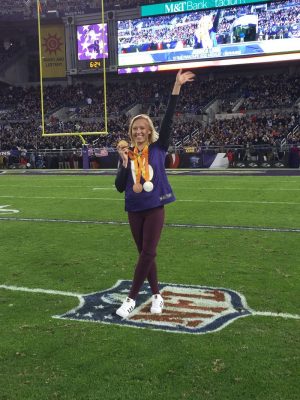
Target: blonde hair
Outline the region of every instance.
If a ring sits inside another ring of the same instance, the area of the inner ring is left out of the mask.
[[[145,120],[148,122],[149,126],[151,132],[149,136],[149,144],[151,144],[157,141],[159,137],[159,135],[157,131],[155,129],[153,122],[150,117],[146,114],[139,114],[132,118],[130,122],[128,133],[129,136],[131,141],[131,145],[133,146],[136,144],[135,143],[132,136],[132,128],[133,124],[136,120],[141,119]]]

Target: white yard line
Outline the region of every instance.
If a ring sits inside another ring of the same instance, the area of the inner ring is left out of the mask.
[[[0,285],[0,289],[4,289],[14,291],[30,292],[35,293],[40,293],[54,295],[59,295],[71,297],[81,298],[83,295],[81,294],[63,291],[45,289],[37,288],[30,288],[13,286],[5,285]]]
[[[273,201],[258,201],[238,200],[210,200],[192,199],[180,199],[176,201],[183,202],[191,202],[210,203],[227,203],[256,204],[276,204],[295,205],[300,205],[300,202],[293,202]]]
[[[84,186],[75,186],[77,185],[69,186],[64,186],[66,185],[61,186],[57,186],[55,185],[50,187],[47,185],[30,185],[30,187],[28,187],[28,183],[24,185],[0,185],[0,187],[10,188],[14,188],[15,187],[23,189],[34,188],[40,188],[47,189],[58,188],[65,189],[65,188],[69,189],[69,188],[73,189],[84,188],[82,189],[103,190],[117,190],[113,187],[95,187],[94,185]]]
[[[100,201],[98,200],[109,201],[124,201],[124,198],[119,198],[89,197],[66,197],[44,196],[24,196],[4,195],[0,195],[0,198],[19,199],[40,199],[63,200],[73,200],[78,201],[83,200]],[[234,200],[213,200],[191,199],[177,199],[177,202],[185,202],[208,203],[230,203],[253,204],[270,204],[293,205],[300,205],[300,202],[296,202],[274,201],[268,201]]]
[[[265,316],[278,317],[290,319],[300,319],[300,315],[295,314],[283,313],[277,313],[265,311],[260,311],[250,310],[252,314],[252,315],[257,316]]]
[[[212,229],[235,230],[256,231],[279,232],[291,232],[300,233],[300,228],[274,228],[270,227],[240,226],[214,225],[196,224],[165,223],[165,226],[168,227],[177,228],[200,229]],[[0,221],[27,222],[55,223],[80,224],[103,225],[129,225],[129,223],[120,221],[108,221],[86,220],[76,220],[48,218],[36,218],[4,217],[0,217]]]
[[[113,191],[117,190],[113,187],[109,188],[101,187],[95,187],[91,190],[115,190]]]
[[[73,198],[71,197],[64,197],[44,196],[16,196],[2,195],[0,198],[6,198],[25,199],[42,199],[61,200],[76,200],[74,201],[83,200],[95,200],[114,201],[124,201],[124,199],[122,198],[106,198],[92,197],[94,198],[86,197]]]
[[[242,188],[238,187],[202,187],[199,183],[199,186],[180,186],[180,189],[184,188],[186,189],[188,188],[194,191],[197,190],[230,190],[237,191],[235,190],[242,191],[276,191],[274,192],[281,191],[300,191],[300,188],[271,188],[251,187]]]
[[[281,191],[300,191],[300,188],[273,188],[253,187],[249,187],[244,188],[238,187],[202,187],[200,184],[199,187],[193,186],[180,186],[180,189],[190,189],[194,191],[197,190],[201,191],[202,190],[211,190],[246,191],[272,191],[276,192]],[[117,190],[113,187],[93,187],[93,185],[88,186],[51,186],[50,190],[51,188],[71,189],[76,189],[80,188],[84,189],[101,190]],[[18,188],[27,189],[29,185],[20,186],[22,185],[0,185],[0,187],[11,188],[17,187]],[[49,186],[43,185],[30,185],[30,189],[32,188],[36,188],[49,189]]]

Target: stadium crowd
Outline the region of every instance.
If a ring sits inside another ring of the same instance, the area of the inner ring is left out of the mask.
[[[267,76],[257,77],[244,86],[244,94],[245,100],[241,108],[245,110],[254,110],[272,108],[291,107],[295,101],[299,98],[300,92],[300,80],[298,77],[292,78],[282,75],[275,77],[265,77]]]
[[[233,110],[239,112],[244,112],[256,110],[283,108],[291,108],[296,101],[300,96],[299,82],[300,84],[299,76],[293,76],[293,77],[283,74],[271,76],[261,75],[240,79],[238,85],[233,86],[231,92],[227,91],[225,95],[220,95],[220,108],[222,112],[233,112]],[[240,98],[244,101],[239,102]]]
[[[286,139],[288,143],[300,142],[299,132],[294,135],[290,134],[294,126],[299,125],[299,112],[294,106],[300,95],[299,76],[270,75],[253,78],[249,77],[230,77],[226,79],[198,80],[193,87],[193,91],[186,88],[179,100],[173,131],[173,146],[183,146],[183,139],[190,136],[191,140],[184,143],[198,148],[202,146],[222,146],[273,143]],[[26,88],[7,86],[0,89],[0,150],[10,150],[12,146],[25,149],[81,148],[81,141],[77,136],[59,137],[41,137],[41,120],[39,88]],[[91,84],[82,83],[71,87],[49,86],[45,88],[44,98],[47,133],[104,132],[103,105],[102,90]],[[122,86],[118,83],[110,83],[108,87],[107,109],[109,134],[98,138],[97,145],[107,148],[114,147],[119,140],[127,137],[128,111],[135,106],[141,111],[150,112],[157,126],[167,104],[170,83],[167,78],[157,82],[141,80],[135,89],[126,81]],[[237,88],[235,101],[241,101],[240,117],[219,121],[212,121],[206,125],[202,120],[208,106],[221,97],[225,98],[234,92]],[[59,118],[57,113],[63,108],[68,111]],[[96,138],[90,135],[87,142],[91,142]],[[279,111],[274,111],[274,107]],[[246,113],[251,110],[251,114]]]
[[[191,147],[196,151],[206,148],[226,149],[240,146],[245,149],[255,146],[266,146],[274,156],[273,148],[280,149],[283,143],[299,146],[300,142],[299,123],[300,76],[280,75],[234,76],[212,80],[198,79],[191,90],[185,87],[179,100],[173,130],[173,148]],[[148,112],[158,127],[166,107],[172,78],[162,76],[154,81],[146,77],[136,79],[134,87],[130,78],[108,83],[106,101],[102,88],[94,83],[79,83],[67,86],[58,84],[44,87],[45,132],[50,134],[61,133],[105,132],[104,116],[107,115],[107,135],[96,136],[85,136],[87,142],[103,149],[114,149],[120,139],[126,139],[130,113]],[[186,15],[167,15],[145,19],[142,26],[138,21],[120,21],[121,35],[119,51],[129,51],[132,43],[140,45],[146,50],[163,48],[163,46],[195,46],[195,33],[202,15],[210,15],[217,23],[217,43],[228,43],[232,24],[236,18],[256,12],[258,19],[258,30],[256,39],[281,39],[299,36],[300,15],[298,2],[292,0],[270,3],[265,6],[256,5],[227,8],[221,11],[201,11]],[[72,135],[63,137],[51,136],[42,136],[40,87],[18,87],[0,84],[0,164],[9,161],[1,152],[12,152],[14,159],[26,168],[27,162],[32,166],[50,165],[50,158],[38,155],[45,149],[66,149],[65,155],[56,155],[55,165],[76,167],[82,144],[80,137]],[[54,0],[41,0],[41,13],[54,9],[61,15],[88,13],[101,6],[101,0],[72,0],[68,1]],[[35,17],[36,3],[30,0],[3,0],[1,4],[0,17]],[[161,2],[156,0],[124,0],[120,1],[104,0],[105,10],[135,7],[141,4]],[[0,65],[4,65],[18,50],[19,43],[4,43],[0,51]],[[217,112],[238,113],[238,117],[219,119],[215,116]],[[209,107],[218,102],[219,109]],[[289,12],[285,9],[288,4]]]
[[[289,6],[294,5],[290,10],[288,14],[282,12],[288,1],[274,2],[268,4],[268,10],[259,8],[257,10],[259,18],[259,26],[261,26],[260,34],[266,39],[288,37],[295,34],[299,35],[299,30],[296,25],[299,24],[299,6],[297,1],[293,0],[288,2]],[[42,14],[46,16],[49,10],[56,10],[60,16],[64,15],[81,14],[86,14],[91,13],[101,8],[102,0],[40,0],[41,5],[40,10]],[[1,0],[0,18],[11,18],[16,20],[26,17],[31,17],[36,15],[36,2],[32,0]],[[122,0],[118,1],[112,0],[104,0],[104,11],[123,9],[129,9],[149,4],[170,2],[173,0]],[[221,39],[225,32],[229,31],[232,19],[252,12],[252,6],[245,6],[237,8],[238,14],[235,13],[235,7],[231,7],[223,13],[222,21],[220,21],[218,31]],[[177,32],[181,36],[186,36],[185,32]],[[199,18],[196,13],[191,21]],[[164,24],[168,25],[167,20],[164,18]],[[270,14],[269,10],[273,11]]]
[[[279,154],[282,150],[282,143],[299,148],[300,144],[300,134],[299,130],[292,133],[294,127],[300,124],[299,112],[281,112],[275,113],[271,111],[260,114],[245,115],[241,117],[215,121],[205,126],[199,121],[176,120],[173,127],[173,149],[184,149],[181,141],[183,137],[189,137],[185,144],[189,149],[193,148],[194,153],[209,150],[220,152],[232,150],[242,155],[243,159],[261,149],[268,159],[272,157],[280,158]],[[33,123],[12,123],[4,126],[0,124],[1,151],[9,150],[12,157],[6,159],[7,164],[13,161],[26,168],[27,162],[32,167],[43,167],[57,164],[59,157],[61,162],[60,168],[74,168],[74,157],[80,159],[82,142],[75,137],[46,137],[42,138],[32,133],[33,127],[35,132],[39,132],[39,127]],[[113,129],[114,133],[99,138],[95,147],[108,151],[115,148],[120,139],[127,139],[128,119],[125,115],[117,119],[109,121],[109,132]],[[58,150],[52,153],[44,149]],[[61,149],[66,149],[62,154]]]
[[[49,10],[56,10],[60,16],[64,15],[79,14],[88,14],[101,8],[102,4],[102,0],[40,0],[40,11],[42,15],[46,15]],[[36,15],[36,1],[32,0],[1,0],[0,19],[10,19],[19,20],[25,17],[31,17]],[[117,1],[113,0],[104,0],[104,11],[135,8],[141,5],[152,4],[154,0],[121,0]],[[155,3],[168,2],[172,0],[155,0]]]
[[[295,112],[277,112],[269,111],[259,114],[245,115],[241,117],[231,118],[233,119],[216,120],[202,129],[195,138],[197,146],[243,146],[248,144],[253,145],[269,145],[280,144],[283,139],[287,139],[288,143],[300,142],[300,133],[287,137],[294,127],[300,123],[299,115]]]
[[[300,37],[300,7],[298,2],[290,2],[290,4],[295,4],[287,10],[283,1],[278,3],[272,3],[270,8],[272,12],[268,12],[265,10],[259,10],[258,17],[259,15],[259,35],[263,40],[270,39],[280,39],[292,37]]]

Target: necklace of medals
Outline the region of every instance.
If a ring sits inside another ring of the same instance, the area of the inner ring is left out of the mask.
[[[142,193],[143,189],[147,192],[151,192],[153,189],[153,184],[150,180],[149,173],[149,148],[147,144],[140,152],[136,146],[135,146],[133,151],[129,151],[128,155],[129,155],[130,159],[134,161],[136,180],[135,184],[133,186],[133,191],[136,193]],[[143,186],[140,182],[142,175],[145,180]]]

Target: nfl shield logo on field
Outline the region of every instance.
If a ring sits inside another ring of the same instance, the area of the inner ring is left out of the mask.
[[[144,284],[137,299],[136,307],[127,319],[122,319],[114,313],[129,293],[132,281],[118,281],[116,285],[110,289],[82,296],[80,304],[77,308],[55,318],[71,319],[126,326],[183,333],[202,334],[216,331],[221,329],[238,318],[251,315],[251,311],[247,307],[246,300],[241,294],[229,289],[191,285],[160,283],[160,292],[164,300],[163,314],[150,314],[151,300],[151,292],[149,286]]]

